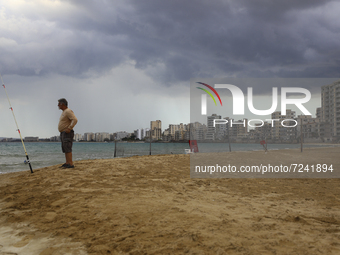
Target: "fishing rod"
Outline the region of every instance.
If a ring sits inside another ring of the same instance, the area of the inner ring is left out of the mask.
[[[25,163],[28,163],[30,168],[31,173],[33,173],[32,167],[30,162],[29,157],[26,150],[19,127],[12,107],[10,101],[5,85],[2,78],[1,74],[0,73],[1,80],[3,85],[2,85],[5,90],[6,94],[10,107],[9,109],[11,109],[13,115],[17,128],[17,130],[18,132],[23,146],[27,160]]]

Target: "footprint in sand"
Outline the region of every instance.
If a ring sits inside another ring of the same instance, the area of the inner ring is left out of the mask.
[[[30,236],[25,236],[22,240],[12,245],[15,247],[19,248],[24,246],[27,245],[34,236],[35,235],[28,235]]]

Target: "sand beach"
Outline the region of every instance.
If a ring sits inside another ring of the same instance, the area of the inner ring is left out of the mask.
[[[266,178],[224,178],[218,179],[190,178],[190,155],[158,155],[156,156],[138,156],[126,158],[76,161],[74,169],[61,169],[58,165],[34,170],[34,175],[27,171],[0,175],[0,254],[38,254],[45,255],[68,254],[309,254],[340,254],[340,178]],[[263,151],[249,152],[233,152],[228,154],[228,162],[236,166],[253,162],[278,162],[290,165],[292,159],[299,159],[302,164],[324,160],[322,163],[333,164],[334,171],[340,171],[340,148],[304,149],[303,154],[298,150],[285,150],[269,151],[266,155]]]

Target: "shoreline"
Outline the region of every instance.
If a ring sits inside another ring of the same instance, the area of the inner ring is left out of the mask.
[[[336,148],[340,147],[340,145],[338,144],[307,144],[310,146],[306,147],[303,147],[304,151],[305,149],[316,148]],[[80,161],[83,160],[105,159],[110,159],[127,158],[137,156],[148,156],[148,154],[143,154],[145,155],[137,155],[117,156],[116,158],[112,157],[95,158],[85,159],[80,159]],[[233,150],[233,148],[232,147],[232,152],[259,152],[264,151],[263,147],[259,145],[258,148],[250,150]],[[299,145],[295,148],[267,148],[269,152],[270,151],[276,151],[283,150],[281,151],[292,150],[300,150],[300,149]],[[19,172],[24,172],[28,170],[26,169],[19,169],[21,170],[17,170],[10,172],[0,172],[0,176],[4,174]],[[155,155],[185,155],[184,151],[181,153],[159,154],[152,154]],[[222,152],[216,151],[218,152],[200,152],[198,153],[203,155],[209,153],[231,153],[228,151]],[[55,165],[53,164],[51,165],[44,165],[35,169],[33,165],[33,170],[42,168],[47,167],[52,167]],[[62,161],[63,160],[63,156],[61,152],[58,155]],[[32,158],[30,154],[31,161],[32,165],[34,162],[34,157],[32,161]],[[101,144],[103,143],[97,142],[93,142],[94,145],[95,144]],[[92,142],[89,142],[89,144],[92,143]],[[285,145],[287,144],[283,144],[281,145]],[[77,154],[74,155],[77,156]],[[22,165],[21,168],[23,168]],[[113,151],[112,154],[113,156]]]
[[[232,141],[229,143],[240,144],[248,144],[246,143],[253,144],[259,144],[261,140],[250,140],[242,142],[238,141]],[[115,143],[115,141],[86,141],[80,140],[82,141],[72,141],[75,143]],[[327,142],[305,142],[302,144],[315,144],[340,145],[340,142],[335,143]],[[152,144],[161,143],[189,143],[189,141],[153,141]],[[60,141],[24,141],[24,143],[60,143]],[[145,143],[149,144],[151,142],[147,141],[127,141],[119,140],[121,141],[117,141],[117,143]],[[212,142],[209,140],[196,141],[199,143],[228,143],[228,141],[222,141],[220,142],[216,141]],[[20,139],[19,140],[7,141],[0,141],[0,143],[22,143]],[[267,144],[301,144],[298,142],[291,143],[275,142],[271,142]]]

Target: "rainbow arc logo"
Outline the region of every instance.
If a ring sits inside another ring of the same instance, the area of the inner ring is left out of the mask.
[[[222,102],[220,97],[216,90],[211,86],[207,84],[201,82],[197,82],[197,83],[205,86],[210,89],[210,90],[214,92],[214,93],[218,98],[221,105],[222,107]],[[213,100],[216,106],[217,106],[216,100],[215,99],[212,93],[208,90],[200,87],[195,87],[202,90],[206,92]]]

